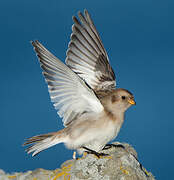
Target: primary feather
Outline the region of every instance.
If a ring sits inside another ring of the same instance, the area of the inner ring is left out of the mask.
[[[84,113],[97,112],[101,112],[103,109],[103,107],[99,100],[94,93],[92,89],[87,86],[84,81],[67,66],[64,64],[47,50],[42,44],[37,41],[33,41],[32,44],[33,45],[41,64],[41,68],[43,69],[43,74],[48,84],[49,93],[50,93],[51,100],[54,104],[55,109],[57,109],[60,117],[63,117],[63,121],[65,126],[78,116]]]
[[[80,21],[75,17],[73,17],[74,25],[73,23],[72,30],[71,39],[67,52],[66,64],[83,79],[87,82],[87,83],[95,92],[100,91],[111,89],[115,89],[116,84],[114,71],[113,70],[109,63],[109,61],[108,56],[93,22],[87,10],[85,10],[84,15],[80,12],[78,13]]]

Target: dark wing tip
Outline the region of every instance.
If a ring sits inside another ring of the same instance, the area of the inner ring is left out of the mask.
[[[31,40],[30,42],[35,48],[36,46],[36,45],[40,44],[38,40]]]
[[[77,16],[72,16],[72,20],[75,21],[76,17]]]
[[[80,20],[85,19],[86,20],[83,14],[83,12],[82,14],[79,10],[78,15]]]
[[[87,16],[89,16],[89,11],[88,13],[87,9],[84,9],[84,14]]]
[[[78,16],[83,13],[80,12],[82,11],[79,11],[77,12]]]

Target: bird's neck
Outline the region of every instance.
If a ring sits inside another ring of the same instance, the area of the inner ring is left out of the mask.
[[[105,107],[105,111],[104,109],[106,116],[107,114],[107,118],[108,116],[110,120],[115,121],[120,121],[120,123],[122,123],[124,119],[124,112],[118,111],[111,111],[106,108]]]

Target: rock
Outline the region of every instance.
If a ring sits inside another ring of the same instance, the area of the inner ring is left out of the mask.
[[[121,144],[126,148],[120,147],[117,142],[113,143],[118,147],[112,147],[106,150],[101,151],[101,153],[109,154],[110,155],[98,157],[93,154],[84,154],[83,157],[77,159],[77,160],[73,159],[67,161],[62,164],[60,169],[52,170],[37,169],[33,171],[29,171],[22,173],[7,174],[2,170],[0,170],[0,180],[57,180],[155,180],[152,174],[145,169],[140,163],[137,159],[137,154],[135,150],[131,146],[125,143]]]

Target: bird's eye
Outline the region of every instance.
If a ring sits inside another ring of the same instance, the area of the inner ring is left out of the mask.
[[[125,99],[127,98],[124,96],[122,96],[123,101]]]

